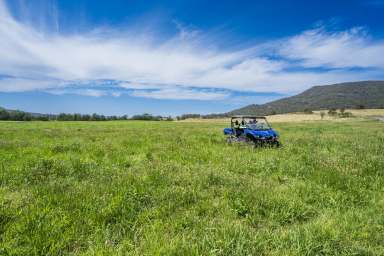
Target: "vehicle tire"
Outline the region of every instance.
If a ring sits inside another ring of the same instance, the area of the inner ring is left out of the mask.
[[[263,145],[263,141],[257,139],[255,140],[254,141],[254,146],[257,147],[262,147]]]
[[[281,147],[281,143],[279,141],[275,141],[272,143],[272,147],[273,146],[277,148]]]
[[[254,145],[254,138],[250,136],[245,136],[243,141],[248,145]]]
[[[226,138],[226,142],[229,144],[230,144],[234,143],[236,139],[234,138],[236,137],[229,136]]]

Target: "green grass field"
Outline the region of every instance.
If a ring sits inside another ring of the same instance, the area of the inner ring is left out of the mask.
[[[0,122],[0,255],[257,255],[384,255],[384,122],[350,120],[339,122],[326,121],[291,123],[277,123],[273,126],[279,131],[283,145],[281,149],[252,147],[225,144],[222,132],[225,123],[151,122],[120,121],[116,122]]]

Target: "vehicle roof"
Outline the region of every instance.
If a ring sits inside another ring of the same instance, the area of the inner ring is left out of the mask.
[[[256,118],[262,119],[266,119],[266,117],[264,116],[258,116],[244,115],[236,115],[231,117],[232,119],[235,118],[254,118],[258,119]]]

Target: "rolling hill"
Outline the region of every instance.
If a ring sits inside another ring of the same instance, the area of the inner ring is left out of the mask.
[[[297,95],[258,105],[254,104],[229,112],[228,115],[263,115],[278,114],[296,112],[301,112],[307,110],[318,110],[336,108],[336,109],[343,108],[357,109],[362,108],[384,108],[384,81],[362,81],[358,82],[352,82],[329,85],[315,86]]]

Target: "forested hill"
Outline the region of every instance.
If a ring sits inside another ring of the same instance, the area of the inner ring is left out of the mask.
[[[356,109],[357,108],[384,108],[384,81],[363,81],[359,82],[352,82],[329,85],[315,86],[297,95],[259,105],[254,104],[226,113],[229,115],[262,115],[277,114],[295,112],[300,112],[308,110],[312,110],[348,108]]]

